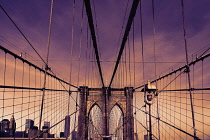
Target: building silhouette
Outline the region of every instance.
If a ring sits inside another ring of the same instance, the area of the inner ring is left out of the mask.
[[[48,128],[50,127],[46,126],[43,126],[42,129],[43,134],[42,137],[44,138],[48,138],[49,137]]]
[[[3,119],[1,122],[1,137],[9,137],[9,125],[10,123],[8,119]]]
[[[34,121],[30,119],[26,119],[25,128],[26,133],[28,133],[29,129],[32,129],[34,125]]]
[[[72,131],[72,140],[77,140],[77,131]]]
[[[44,126],[48,126],[46,127],[50,128],[50,122],[45,121],[44,124]],[[50,133],[50,130],[48,130],[48,133]]]
[[[64,137],[67,138],[69,137],[70,133],[70,116],[66,116],[65,118],[65,122],[64,133]]]
[[[25,136],[25,131],[16,131],[14,137],[17,138],[24,138]]]
[[[37,126],[34,126],[34,121],[30,119],[26,119],[25,126],[25,130],[23,131],[16,131],[16,122],[14,116],[15,115],[12,115],[10,121],[7,119],[3,119],[0,123],[0,137],[5,137],[22,138],[35,138],[36,136],[40,134],[39,138],[54,138],[55,136],[55,134],[50,134],[49,131],[50,126],[50,122],[44,122],[44,126],[42,127],[42,131],[39,130]],[[66,129],[65,128],[66,135],[70,136],[69,135],[70,128],[67,127],[68,126],[70,127],[70,118],[68,115],[66,118]],[[64,133],[63,131],[61,136],[64,137]]]
[[[32,138],[36,137],[39,133],[38,127],[37,126],[33,126],[33,127],[29,129],[28,134],[28,138]]]
[[[64,138],[64,132],[60,132],[60,138]]]
[[[28,137],[29,133],[29,130],[33,128],[34,126],[34,121],[30,119],[26,119],[25,128],[25,137]]]
[[[14,137],[15,135],[16,128],[16,124],[15,119],[13,114],[10,120],[9,127],[9,133],[10,137]]]

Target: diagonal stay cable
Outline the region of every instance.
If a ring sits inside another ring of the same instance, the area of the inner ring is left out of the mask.
[[[7,53],[13,56],[17,59],[18,59],[27,64],[35,68],[36,69],[40,70],[39,71],[44,73],[46,71],[41,68],[32,63],[27,60],[26,60],[20,56],[3,47],[1,46],[0,45],[0,50],[2,50]],[[47,72],[46,72],[47,74],[48,75],[54,78],[59,81],[59,82],[62,86],[64,89],[61,91],[65,91],[69,93],[75,92],[79,92],[78,91],[74,91],[68,90],[66,88],[62,83],[64,83],[77,89],[79,89],[79,87],[73,85],[57,77],[55,73],[51,70],[50,69],[51,73]],[[0,88],[7,88],[22,89],[26,89],[39,90],[43,90],[44,88],[35,88],[25,87],[21,86],[23,87],[11,86],[7,86],[3,85],[5,86],[0,85]],[[52,89],[47,89],[45,88],[45,90],[54,91],[60,91],[62,90]],[[70,97],[76,102],[73,98],[72,96]]]
[[[126,27],[123,38],[120,49],[116,63],[112,76],[109,86],[110,88],[112,84],[114,78],[119,64],[123,51],[124,50],[127,39],[128,36],[131,28],[131,26],[133,22],[133,20],[135,16],[136,12],[139,2],[139,0],[134,0],[132,6],[129,17]]]
[[[10,20],[21,34],[32,48],[40,58],[46,66],[48,68],[50,67],[48,65],[38,52],[35,48],[23,33],[17,25],[13,20],[2,6],[0,3],[0,7]],[[51,71],[53,70],[49,70],[55,75],[52,75],[52,76],[57,78],[59,81],[64,81],[56,77],[56,75]],[[75,86],[70,84],[71,83],[68,83],[69,85],[78,89],[79,88]],[[19,57],[17,58],[21,58],[23,57]],[[2,47],[1,45],[0,47]]]
[[[38,52],[35,48],[23,33],[17,25],[13,20],[2,6],[0,3],[0,7],[6,15],[14,25],[21,34],[32,48],[44,63],[46,66],[47,64]]]
[[[41,103],[40,111],[39,126],[38,128],[39,132],[37,133],[40,133],[41,129],[42,118],[43,114],[44,107],[45,95],[46,92],[45,91],[47,80],[47,72],[49,69],[48,65],[49,53],[50,45],[51,41],[50,43],[51,39],[50,41],[51,37],[52,24],[53,16],[53,12],[54,0],[51,0],[50,16],[50,20],[48,33],[48,37],[47,52],[46,63],[44,64],[46,64],[44,73],[44,77],[43,90],[42,98]]]
[[[32,87],[25,87],[21,86],[21,87],[16,86],[12,86],[0,85],[0,88],[6,88],[21,89],[36,90],[44,91],[42,90],[51,91],[66,91],[68,93],[77,92],[79,91],[75,91],[67,90],[66,87],[61,83],[64,83],[77,89],[79,89],[79,87],[77,87],[57,77],[54,72],[50,70],[51,72],[52,73],[46,72],[47,74],[48,75],[54,78],[59,81],[59,82],[64,89],[63,90],[55,89],[40,88]],[[0,50],[2,50],[7,53],[13,56],[17,59],[18,59],[27,64],[44,73],[46,71],[41,68],[35,65],[27,60],[26,60],[20,56],[3,47],[1,46],[0,45]],[[70,95],[70,96],[73,100],[75,102],[77,101]],[[77,105],[80,107],[78,104]]]
[[[151,115],[151,117],[155,118],[153,119],[158,119],[163,123],[173,128],[175,128],[175,129],[180,131],[188,135],[189,136],[190,136],[197,140],[200,140],[200,138],[191,134],[188,132],[180,128],[175,125],[173,125],[169,123],[168,122],[156,117],[157,116]],[[140,109],[137,107],[133,106],[133,107],[142,112],[146,114],[147,114],[149,113],[145,111]]]
[[[47,129],[43,131],[39,134],[32,138],[32,140],[36,139],[37,138],[43,134],[44,133],[48,131],[59,124],[65,120],[65,118],[63,118],[63,119],[59,121]],[[80,110],[78,110],[74,111],[72,114],[68,115],[71,116],[78,112]]]
[[[173,72],[167,73],[167,74],[156,79],[150,82],[153,83],[162,79],[166,77],[175,73],[184,69],[186,69],[187,65],[185,65],[177,69],[172,71]],[[210,57],[210,53],[207,54],[201,57],[195,59],[195,60],[190,62],[189,65],[189,66],[194,65],[194,64],[207,58]],[[144,87],[144,85],[141,85],[141,86],[134,88],[134,90]]]
[[[44,73],[45,71],[43,69],[32,63],[20,56],[14,53],[0,45],[0,50],[2,50],[7,53],[11,55],[25,63],[27,63],[27,64]],[[58,80],[59,81],[69,85],[77,89],[80,89],[78,87],[67,82],[63,80],[56,76],[56,74],[51,70],[49,71],[52,73],[47,72],[48,75]]]
[[[149,130],[135,117],[134,117],[135,120],[148,132]],[[153,134],[152,134],[157,140],[161,140],[158,138]]]
[[[93,45],[95,53],[95,55],[97,62],[99,72],[103,88],[104,86],[104,82],[103,78],[102,71],[100,63],[99,54],[97,44],[96,36],[94,26],[92,12],[90,2],[90,0],[84,0],[85,5],[86,9],[86,11],[88,19],[89,27],[91,32],[92,42],[93,40]]]

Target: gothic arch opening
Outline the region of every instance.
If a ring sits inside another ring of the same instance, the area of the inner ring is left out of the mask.
[[[123,140],[123,120],[124,116],[122,110],[118,104],[114,105],[110,112],[109,119],[109,133],[112,138],[112,140]]]
[[[88,116],[88,139],[98,140],[101,139],[102,129],[102,112],[100,108],[97,104],[94,104],[90,109]]]

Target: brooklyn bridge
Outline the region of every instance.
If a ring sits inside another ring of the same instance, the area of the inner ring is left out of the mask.
[[[157,140],[169,139],[182,140],[197,140],[201,139],[210,140],[210,33],[210,11],[209,7],[210,1],[206,0],[201,1],[179,0],[109,0],[103,1],[87,0],[0,0],[0,118],[0,139],[59,139],[82,140]]]

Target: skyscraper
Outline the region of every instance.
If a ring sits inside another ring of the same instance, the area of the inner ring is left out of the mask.
[[[44,125],[45,127],[50,128],[50,122],[46,122],[45,120]],[[48,133],[50,133],[50,130],[48,130]]]
[[[15,119],[13,114],[10,120],[9,127],[9,133],[11,137],[14,137],[16,129],[16,124]]]
[[[70,117],[68,114],[65,118],[65,122],[64,133],[64,137],[67,138],[69,137],[70,133]]]
[[[72,140],[77,140],[77,131],[72,131]]]
[[[33,127],[29,129],[28,134],[28,138],[32,138],[36,137],[39,133],[38,127],[37,126],[33,126]]]
[[[30,119],[26,119],[25,128],[26,133],[28,133],[29,129],[32,129],[34,125],[34,121]]]
[[[9,123],[10,123],[8,119],[3,119],[1,122],[1,136],[4,137],[8,137],[9,135]]]
[[[50,127],[46,126],[43,126],[42,129],[43,132],[42,137],[44,138],[48,138],[49,137],[48,128]]]

